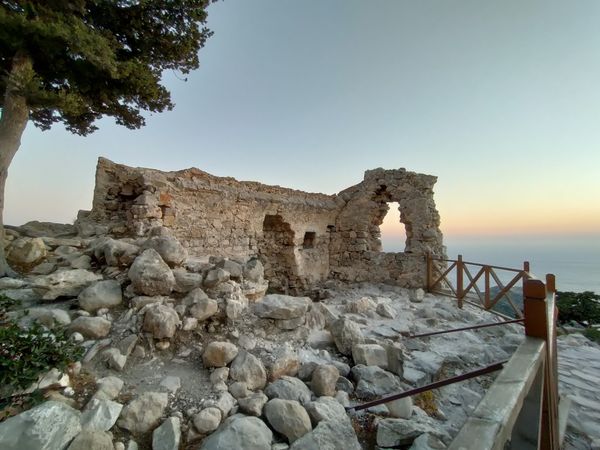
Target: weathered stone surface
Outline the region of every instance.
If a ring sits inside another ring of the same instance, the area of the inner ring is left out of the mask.
[[[299,372],[300,364],[297,352],[296,352],[289,348],[284,347],[274,352],[273,357],[273,361],[268,365],[269,381],[273,381],[284,375],[294,376]]]
[[[436,437],[427,433],[423,433],[418,437],[414,440],[409,450],[442,450],[447,448],[442,441]]]
[[[377,306],[376,311],[380,316],[391,319],[394,319],[396,315],[395,311],[391,305],[387,303],[379,303]]]
[[[346,318],[339,318],[331,324],[330,330],[337,348],[343,354],[349,356],[352,354],[352,349],[354,345],[360,344],[364,344],[364,337],[358,324]]]
[[[243,274],[244,278],[250,281],[255,282],[261,282],[263,278],[264,274],[264,268],[260,260],[256,259],[250,259],[243,267]]]
[[[105,350],[102,354],[103,358],[105,361],[108,367],[114,370],[118,371],[122,371],[127,361],[127,356],[123,355],[117,348],[112,348]]]
[[[411,397],[407,397],[400,399],[385,403],[391,416],[396,418],[409,419],[412,414],[413,402]]]
[[[331,397],[321,397],[314,401],[310,402],[304,405],[307,412],[314,426],[315,425],[322,421],[328,421],[351,424],[345,409],[338,401]]]
[[[120,305],[122,302],[122,295],[121,286],[119,282],[115,280],[105,280],[103,281],[99,281],[85,288],[78,296],[78,301],[81,308],[89,312],[95,312],[99,309],[104,308],[109,308]]]
[[[436,256],[444,252],[439,224],[440,220],[433,198],[434,177],[400,169],[394,170],[375,169],[365,172],[363,181],[335,195],[312,194],[279,187],[213,176],[197,169],[169,172],[123,166],[101,158],[98,163],[93,209],[89,217],[104,224],[141,236],[156,225],[166,225],[175,237],[193,254],[242,259],[259,254],[264,265],[264,275],[274,288],[291,288],[301,290],[334,274],[336,279],[350,281],[386,281],[414,289],[422,284],[425,259],[418,257],[429,251]],[[411,225],[407,228],[406,253],[381,253],[380,229],[372,224],[381,223],[388,209],[387,202],[399,202],[403,221]],[[138,196],[135,201],[120,202],[119,191]],[[304,237],[296,235],[304,229]]]
[[[288,400],[294,400],[304,404],[311,400],[311,392],[309,389],[300,379],[288,376],[284,376],[279,379],[269,384],[265,390],[265,393],[270,399],[277,398]]]
[[[85,317],[81,316],[72,321],[68,328],[71,333],[76,332],[80,333],[85,337],[92,339],[99,339],[108,335],[111,328],[111,322],[101,317]]]
[[[377,366],[370,366],[358,365],[352,368],[352,375],[357,381],[355,392],[356,397],[363,399],[370,399],[392,393],[401,391],[403,387],[398,376],[384,370]]]
[[[47,256],[47,249],[42,239],[38,238],[33,238],[23,237],[15,240],[11,243],[7,250],[7,259],[9,263],[19,267],[30,267],[42,261]]]
[[[264,366],[260,360],[250,353],[242,349],[238,354],[233,361],[230,367],[230,378],[236,381],[245,382],[248,388],[252,390],[265,388],[266,382],[266,371]]]
[[[190,272],[183,268],[176,268],[172,270],[175,280],[175,284],[174,291],[181,293],[187,293],[193,290],[202,286],[203,282],[203,278],[202,274],[198,273]]]
[[[319,365],[313,372],[312,376],[311,387],[314,393],[318,396],[335,396],[336,388],[337,381],[340,375],[338,369],[332,365]]]
[[[197,414],[193,418],[193,423],[197,431],[202,434],[208,434],[216,430],[221,422],[222,414],[219,408],[215,407],[209,407],[204,409]]]
[[[376,441],[380,447],[400,447],[410,445],[419,436],[425,433],[431,434],[437,437],[448,436],[443,430],[433,428],[432,426],[425,423],[413,420],[397,419],[383,419],[378,422]]]
[[[102,238],[102,239],[95,248],[94,253],[97,259],[104,259],[107,265],[117,267],[127,267],[131,265],[139,253],[141,249],[136,245],[126,242],[109,238]]]
[[[190,307],[189,311],[189,315],[195,318],[199,321],[203,321],[215,315],[218,311],[218,304],[216,300],[208,298],[204,298],[199,300]]]
[[[187,258],[187,252],[183,246],[179,242],[176,238],[169,236],[154,236],[147,240],[142,247],[143,250],[151,248],[155,250],[161,257],[165,263],[172,267],[180,266]]]
[[[62,309],[50,308],[28,308],[28,314],[21,318],[20,323],[25,325],[31,323],[31,321],[36,321],[48,328],[53,328],[56,326],[65,326],[71,324],[71,319],[68,312]]]
[[[421,303],[424,299],[425,293],[423,289],[422,288],[419,288],[409,291],[409,298],[411,302],[417,303]]]
[[[109,376],[97,380],[97,390],[93,396],[93,398],[100,400],[112,400],[118,396],[124,384],[123,380],[117,377],[113,376]]]
[[[198,450],[229,450],[233,449],[256,450],[271,450],[271,445],[273,434],[263,421],[255,417],[239,415],[235,415],[224,422],[217,430],[202,442]]]
[[[160,426],[153,431],[152,440],[152,450],[178,450],[180,445],[181,437],[181,428],[180,419],[176,417],[169,417]]]
[[[202,355],[204,367],[224,367],[234,360],[238,354],[238,350],[237,346],[229,342],[214,341],[207,345]]]
[[[363,450],[351,425],[343,422],[331,421],[324,420],[319,423],[316,428],[291,444],[288,450],[338,450],[342,448],[345,450]]]
[[[81,269],[57,271],[49,275],[35,277],[32,281],[32,285],[34,292],[44,300],[54,300],[59,297],[77,297],[83,289],[92,283],[101,280],[102,276],[87,270]]]
[[[262,415],[263,407],[268,402],[268,398],[263,392],[257,392],[245,397],[238,399],[238,403],[240,407],[240,410],[246,414],[252,415],[257,417]]]
[[[154,249],[147,249],[137,256],[130,268],[128,273],[135,293],[148,296],[167,295],[172,291],[175,286],[175,279],[171,270]]]
[[[100,431],[108,431],[113,427],[119,417],[123,407],[121,404],[110,400],[100,400],[94,397],[86,406],[82,414],[81,419],[82,428]]]
[[[229,273],[231,279],[239,281],[241,280],[243,271],[242,265],[234,261],[225,259],[220,261],[217,265],[217,267],[222,269]]]
[[[20,233],[30,237],[56,237],[71,236],[76,234],[76,230],[73,224],[65,224],[50,222],[34,221],[30,221],[17,228]]]
[[[309,297],[295,297],[277,294],[266,295],[260,302],[256,303],[253,313],[262,318],[266,318],[282,320],[286,320],[299,318],[305,315],[312,302]]]
[[[307,412],[297,401],[276,398],[269,401],[264,408],[264,412],[267,419],[273,428],[280,433],[286,436],[290,443],[301,437],[312,429],[311,422]]]
[[[124,407],[118,421],[118,426],[126,429],[134,433],[144,433],[150,431],[155,428],[167,405],[168,401],[168,397],[166,393],[147,392],[141,395],[137,398],[133,400]]]
[[[384,369],[388,369],[388,358],[386,349],[380,345],[376,344],[359,344],[352,347],[352,355],[356,364],[378,366]]]
[[[111,435],[103,431],[91,429],[85,429],[77,435],[68,448],[68,450],[114,450],[114,448]]]
[[[206,274],[204,281],[204,285],[208,288],[214,288],[221,283],[228,281],[230,277],[229,273],[222,269],[218,268],[210,271]]]
[[[172,307],[165,305],[158,304],[149,308],[144,315],[143,329],[153,334],[154,338],[159,339],[169,338],[173,337],[180,323],[179,317],[176,311]]]
[[[26,449],[45,450],[64,450],[69,443],[81,430],[80,419],[80,412],[62,403],[54,401],[48,401],[16,416],[7,419],[0,424],[0,449],[5,450],[22,450]]]
[[[361,298],[349,301],[346,305],[346,311],[350,313],[359,314],[364,314],[375,311],[376,307],[375,302],[371,298],[367,297],[361,297]]]

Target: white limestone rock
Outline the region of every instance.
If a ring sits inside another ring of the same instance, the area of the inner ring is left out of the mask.
[[[112,441],[112,436],[108,433],[102,431],[90,429],[83,429],[75,438],[69,446],[67,450],[115,450]]]
[[[260,360],[250,353],[244,350],[241,350],[232,362],[230,368],[230,378],[236,381],[245,382],[249,390],[261,389],[265,387],[267,378],[265,368]]]
[[[164,393],[150,392],[146,392],[130,402],[123,409],[117,423],[119,427],[124,428],[134,433],[145,433],[155,428],[168,403],[168,394]]]
[[[94,398],[89,401],[84,410],[81,417],[81,423],[84,430],[88,429],[100,431],[109,431],[115,424],[123,408],[122,404],[109,400],[101,400]]]
[[[299,402],[291,400],[285,400],[276,398],[268,401],[264,408],[264,412],[267,419],[274,429],[285,436],[291,444],[308,432],[312,430],[312,427],[309,415]]]
[[[277,398],[288,400],[294,400],[304,404],[311,401],[311,392],[309,389],[300,379],[288,376],[284,376],[279,379],[269,384],[265,390],[265,393],[270,399]]]
[[[205,439],[198,450],[226,450],[237,449],[260,450],[271,450],[271,444],[273,437],[273,433],[262,420],[254,417],[239,415],[234,415],[228,419],[212,434]]]
[[[71,333],[77,332],[90,339],[99,339],[105,337],[109,334],[112,325],[110,321],[100,317],[89,317],[81,316],[72,321],[68,328]]]
[[[169,417],[157,428],[153,431],[152,440],[152,450],[178,450],[180,445],[181,437],[181,425],[179,417]]]
[[[217,429],[221,422],[222,417],[222,413],[220,409],[216,407],[209,407],[204,409],[197,414],[193,418],[193,422],[194,426],[199,433],[204,434],[208,434],[212,432]]]
[[[180,266],[186,260],[188,255],[187,252],[177,239],[171,236],[153,236],[145,242],[142,248],[144,250],[149,249],[153,249],[160,255],[163,261],[171,267]]]
[[[203,363],[206,368],[213,367],[223,367],[228,365],[238,354],[238,350],[237,346],[229,342],[221,341],[214,341],[207,345],[202,355]]]
[[[122,295],[121,286],[119,282],[115,280],[102,280],[104,281],[99,281],[85,288],[78,296],[78,301],[81,308],[91,313],[93,313],[102,308],[109,308],[120,305],[123,299]]]
[[[144,316],[143,328],[144,330],[153,334],[154,338],[159,339],[172,338],[181,322],[177,313],[172,307],[166,305],[156,304],[156,305],[149,307]]]
[[[150,248],[145,250],[138,256],[135,259],[129,270],[128,275],[131,280],[134,292],[141,295],[153,296],[170,294],[175,286],[175,279],[171,270],[158,253],[154,249]]]
[[[21,237],[11,242],[7,250],[7,259],[9,263],[20,267],[27,266],[32,266],[42,261],[47,255],[47,250],[42,238],[37,238]]]
[[[84,269],[73,269],[53,273],[49,275],[35,277],[32,281],[32,287],[35,293],[44,300],[54,300],[60,297],[77,297],[84,288],[93,283],[102,279],[103,276]]]
[[[64,450],[72,439],[81,431],[80,412],[63,403],[54,401],[48,401],[16,416],[11,417],[0,423],[0,449],[5,450],[21,450],[25,449],[48,450]]]
[[[255,304],[254,313],[261,318],[265,318],[281,320],[286,320],[299,318],[304,316],[312,302],[311,298],[305,297],[295,297],[277,294],[266,295],[260,302]]]
[[[343,354],[347,356],[351,356],[353,346],[355,345],[364,343],[364,337],[359,325],[347,318],[343,317],[331,322],[330,330],[337,348]]]
[[[314,393],[318,396],[329,396],[333,397],[335,394],[337,381],[340,375],[338,369],[332,365],[320,365],[313,370],[312,376],[311,387]]]
[[[352,353],[353,358],[356,364],[378,366],[385,370],[388,369],[388,357],[386,349],[382,346],[377,344],[358,344],[353,346]]]

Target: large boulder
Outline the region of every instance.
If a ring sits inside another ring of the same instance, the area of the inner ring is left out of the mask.
[[[153,334],[154,338],[159,339],[169,338],[173,337],[180,323],[180,319],[175,309],[169,306],[160,304],[156,304],[150,307],[149,307],[144,316],[143,330]]]
[[[7,258],[8,262],[18,267],[31,267],[40,262],[47,256],[47,250],[43,240],[40,238],[34,238],[22,237],[13,241],[8,248]]]
[[[102,280],[102,275],[96,274],[90,271],[83,269],[75,269],[56,272],[49,275],[35,277],[32,281],[32,287],[35,293],[44,300],[54,300],[60,297],[77,297],[84,288],[97,281]]]
[[[376,344],[358,344],[353,346],[352,351],[352,355],[356,364],[379,366],[383,369],[388,369],[388,355],[386,350],[383,346]]]
[[[68,328],[71,333],[77,332],[90,339],[99,339],[105,337],[109,334],[111,327],[111,322],[101,317],[88,317],[82,316],[72,321]]]
[[[158,253],[153,249],[146,249],[135,259],[128,272],[135,293],[149,296],[166,295],[170,294],[175,285],[175,279],[171,270]]]
[[[81,308],[89,312],[95,312],[99,309],[117,306],[122,303],[122,295],[121,286],[119,282],[115,280],[103,280],[90,285],[81,292],[78,297],[79,304]]]
[[[273,437],[273,433],[261,419],[254,417],[239,415],[234,415],[225,421],[216,431],[203,441],[198,450],[229,450],[233,449],[246,450],[271,450],[271,444]]]
[[[117,423],[119,427],[126,429],[133,433],[145,433],[154,429],[157,425],[168,403],[168,393],[147,392],[132,401],[124,407],[121,413],[120,418]]]
[[[263,407],[268,402],[268,398],[263,392],[257,392],[245,397],[238,399],[238,403],[241,411],[246,414],[256,416],[258,417],[262,415]]]
[[[142,247],[144,249],[153,249],[159,253],[164,262],[166,262],[171,267],[180,266],[186,260],[188,255],[187,252],[177,239],[171,236],[154,236],[147,240]]]
[[[123,267],[127,267],[131,265],[141,250],[138,246],[124,241],[111,239],[112,238],[103,238],[98,246],[95,247],[94,254],[98,260],[103,258],[108,266]]]
[[[336,387],[337,381],[340,375],[338,369],[332,365],[319,365],[313,372],[312,376],[311,387],[314,393],[318,396],[334,396],[336,392]]]
[[[347,356],[351,356],[353,346],[355,345],[364,343],[364,337],[358,324],[345,317],[342,317],[331,323],[330,330],[336,346],[341,353]]]
[[[64,450],[71,440],[81,431],[80,412],[61,402],[48,401],[16,416],[7,419],[0,424],[0,449],[5,450],[22,450],[26,449],[39,450]]]
[[[289,442],[294,442],[312,429],[310,418],[303,406],[299,402],[291,400],[285,400],[276,398],[271,400],[265,405],[264,410],[265,415],[271,426],[278,432],[286,436]]]
[[[265,390],[265,393],[270,399],[277,398],[288,400],[294,400],[304,404],[311,401],[311,390],[299,379],[294,377],[284,376],[279,379],[269,384]]]
[[[111,435],[103,431],[87,429],[77,435],[68,448],[68,450],[114,450],[114,448]]]
[[[20,233],[30,237],[58,237],[71,236],[75,235],[77,231],[74,225],[49,222],[30,221],[17,228]]]
[[[203,321],[215,315],[218,311],[218,304],[216,300],[207,297],[200,299],[191,306],[189,310],[189,315],[195,318],[199,321]]]
[[[101,400],[93,397],[86,406],[81,418],[82,427],[85,429],[89,429],[101,431],[107,431],[111,429],[118,419],[123,407],[121,404],[110,400]]]
[[[257,283],[262,282],[264,274],[264,268],[260,260],[256,259],[250,259],[243,267],[243,274],[244,278],[250,281]]]
[[[265,367],[260,360],[250,353],[244,350],[241,350],[231,364],[229,376],[235,381],[245,382],[247,386],[251,390],[264,388],[267,378]]]
[[[222,413],[220,409],[216,407],[209,407],[204,409],[197,414],[193,418],[193,424],[197,431],[201,434],[208,434],[212,432],[217,429],[221,421],[222,417]]]
[[[357,365],[352,368],[352,375],[357,382],[355,392],[356,397],[362,399],[370,399],[383,396],[388,394],[401,392],[404,387],[398,376],[384,370],[377,366],[371,366]]]
[[[238,350],[237,346],[229,342],[221,341],[214,341],[207,345],[202,355],[204,367],[226,367],[238,354]]]
[[[152,450],[178,450],[180,446],[181,436],[181,426],[180,419],[176,417],[170,417],[163,422],[159,427],[154,430],[152,437]]]
[[[289,450],[338,450],[342,448],[345,450],[362,450],[353,427],[348,423],[326,420],[319,423],[311,432],[307,433],[290,445]]]
[[[312,302],[310,298],[306,297],[296,297],[278,294],[271,294],[266,296],[254,306],[254,313],[259,317],[264,318],[282,320],[296,319],[304,316]]]
[[[181,293],[187,293],[193,290],[202,286],[203,280],[203,275],[200,273],[189,272],[184,268],[176,268],[172,270],[174,275],[176,284],[175,285],[175,291]]]

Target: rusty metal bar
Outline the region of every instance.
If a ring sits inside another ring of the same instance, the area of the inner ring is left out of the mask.
[[[438,388],[458,382],[467,380],[472,378],[490,373],[496,371],[501,370],[508,360],[504,360],[476,370],[468,372],[446,379],[438,381],[433,383],[396,394],[354,406],[346,407],[346,410],[353,410],[357,411],[365,409],[392,401],[407,397]]]
[[[450,333],[470,330],[491,327],[516,323],[524,322],[524,318],[508,320],[502,322],[490,323],[460,328],[439,331],[421,334],[416,335],[408,336],[408,338],[419,338]]]

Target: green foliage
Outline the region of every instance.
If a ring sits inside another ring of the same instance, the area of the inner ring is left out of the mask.
[[[50,331],[37,323],[33,324],[29,329],[22,329],[17,323],[10,321],[0,327],[0,385],[4,391],[3,395],[28,387],[37,380],[39,376],[52,368],[56,368],[62,371],[71,363],[80,359],[83,353],[83,348],[71,340],[64,329],[57,329]]]
[[[583,335],[589,339],[599,344],[600,344],[600,329],[592,328],[588,328],[583,331]]]
[[[569,322],[574,321],[584,326],[588,326],[600,323],[600,296],[590,291],[586,291],[581,293],[569,292],[559,292],[557,294],[557,306],[559,310],[559,315],[558,319],[560,324],[564,324]]]
[[[18,83],[30,109],[30,118],[39,128],[48,129],[53,123],[63,122],[68,130],[84,135],[95,130],[94,121],[105,115],[114,117],[117,123],[130,128],[139,128],[145,124],[140,110],[160,112],[173,107],[169,93],[161,83],[163,70],[176,70],[187,73],[199,66],[198,52],[213,32],[198,24],[205,24],[207,17],[206,8],[212,0],[0,0],[0,71],[3,75],[0,81],[0,109],[3,105],[8,75],[16,58],[30,58],[33,68]]]

